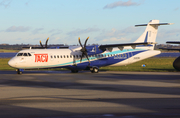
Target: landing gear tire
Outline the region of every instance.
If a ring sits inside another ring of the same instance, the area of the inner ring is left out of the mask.
[[[71,70],[71,73],[78,73],[78,70]]]
[[[98,73],[99,71],[100,70],[96,67],[93,67],[91,71],[93,73]]]
[[[20,69],[17,69],[17,74],[22,74],[22,70],[21,72]]]

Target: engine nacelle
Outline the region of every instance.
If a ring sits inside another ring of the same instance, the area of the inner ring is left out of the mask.
[[[173,63],[173,66],[175,69],[180,71],[180,56],[178,58],[177,57]]]
[[[86,47],[88,55],[94,55],[103,53],[105,50],[99,49],[99,46],[98,45],[94,45],[92,46],[88,46]]]

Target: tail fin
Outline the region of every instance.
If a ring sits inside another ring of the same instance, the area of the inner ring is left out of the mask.
[[[173,23],[159,23],[159,20],[152,20],[147,24],[135,25],[136,27],[139,26],[147,26],[144,32],[134,43],[145,42],[151,42],[155,43],[158,29],[158,26],[163,25],[170,25]],[[154,49],[154,45],[153,43],[152,49]]]

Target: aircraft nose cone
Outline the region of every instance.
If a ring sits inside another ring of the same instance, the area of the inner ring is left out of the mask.
[[[15,61],[12,59],[8,61],[8,65],[12,67],[15,67]]]

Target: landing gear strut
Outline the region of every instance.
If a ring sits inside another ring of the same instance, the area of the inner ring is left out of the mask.
[[[19,69],[17,69],[17,74],[22,74],[22,71]]]

